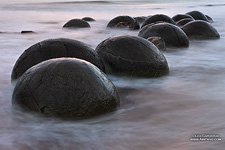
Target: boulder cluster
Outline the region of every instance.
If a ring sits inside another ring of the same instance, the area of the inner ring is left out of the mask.
[[[29,111],[35,112],[49,116],[64,118],[82,119],[110,112],[116,109],[120,103],[120,99],[115,86],[106,75],[109,74],[119,76],[153,78],[163,76],[169,74],[169,67],[166,59],[162,52],[170,48],[180,49],[189,47],[189,40],[218,39],[220,36],[216,29],[212,26],[213,21],[212,18],[198,11],[192,11],[185,14],[178,14],[172,17],[162,14],[158,14],[150,16],[131,17],[129,16],[118,16],[114,18],[106,25],[107,29],[111,28],[116,29],[139,30],[137,36],[123,35],[122,36],[110,37],[104,40],[94,49],[88,46],[88,44],[75,40],[63,38],[55,39],[48,39],[37,43],[25,50],[17,60],[12,71],[11,80],[16,83],[12,99],[13,106]],[[92,17],[85,17],[81,19],[73,19],[67,22],[62,28],[74,29],[91,27],[88,22],[95,21]]]

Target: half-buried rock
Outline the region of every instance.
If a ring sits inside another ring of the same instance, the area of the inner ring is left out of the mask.
[[[143,22],[142,27],[142,28],[147,25],[150,24],[160,22],[165,22],[170,23],[175,25],[176,24],[173,20],[173,18],[172,20],[169,16],[162,14],[158,14],[154,15],[148,18]]]
[[[89,23],[81,19],[73,19],[69,21],[62,27],[65,28],[90,28],[90,27]]]
[[[142,77],[156,77],[164,75],[168,73],[169,71],[168,65],[166,60],[164,56],[158,49],[154,44],[140,37],[130,36],[119,36],[117,37],[109,38],[100,43],[97,47],[96,50],[99,55],[100,58],[105,66],[105,69],[106,73],[120,75],[128,76],[133,77],[131,76]]]
[[[94,21],[96,20],[90,17],[85,17],[81,19],[88,22]]]
[[[191,11],[187,13],[185,13],[191,16],[196,20],[201,20],[209,22],[209,20],[207,18],[202,12],[198,11]]]
[[[131,30],[135,30],[140,29],[140,27],[137,21],[133,18],[129,16],[118,16],[114,18],[107,24],[108,29],[109,28],[129,28]]]
[[[177,26],[181,27],[188,23],[195,20],[191,19],[192,18],[186,18],[184,19],[183,19],[177,22]]]
[[[217,31],[212,25],[205,21],[197,20],[195,21],[193,21],[188,23],[182,27],[182,29],[187,35],[190,39],[198,39],[202,40],[207,39],[219,39],[220,37],[219,33]]]
[[[172,24],[168,23],[160,23],[152,25],[151,24],[146,26],[139,32],[138,36],[142,37],[146,39],[147,39],[150,37],[161,37],[165,42],[166,47],[188,47],[189,45],[189,41],[187,35],[178,27]]]
[[[191,16],[187,14],[178,14],[172,17],[172,19],[176,22],[180,21],[180,20],[189,18],[190,19],[194,20],[195,19]]]
[[[65,39],[61,38],[62,39],[54,39],[46,40],[39,42],[25,50],[19,58],[14,66],[11,77],[12,81],[20,77],[26,70],[35,65],[43,61],[54,58],[67,57],[71,57],[76,58],[83,59],[90,62],[98,67],[103,70],[100,60],[96,52],[91,48],[84,43],[83,43],[79,41],[69,39]]]
[[[100,71],[97,67],[90,63],[86,61],[80,59],[72,58],[59,58],[45,61],[39,64],[34,66],[25,72],[21,78],[18,81],[14,90],[13,95],[12,102],[13,106],[19,106],[25,110],[30,111],[37,112],[45,115],[50,116],[65,118],[81,119],[106,113],[111,111],[115,109],[119,104],[119,98],[116,90],[112,82],[108,79],[104,73]]]

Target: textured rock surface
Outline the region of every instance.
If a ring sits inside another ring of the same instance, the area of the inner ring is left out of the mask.
[[[133,36],[117,36],[119,37],[115,37],[107,39],[99,44],[96,49],[97,53],[98,53],[100,58],[105,66],[106,73],[108,73],[129,76],[137,76],[152,77],[156,77],[164,75],[168,73],[169,71],[168,65],[166,60],[162,53],[152,43],[142,38]]]
[[[157,23],[159,24],[152,25],[148,25],[143,28],[139,33],[138,36],[142,37],[146,39],[150,37],[160,37],[165,41],[166,47],[188,47],[189,45],[189,41],[187,35],[178,27],[169,23]]]
[[[157,14],[152,16],[151,16],[145,20],[142,26],[142,28],[147,25],[150,24],[158,22],[165,22],[170,23],[175,25],[176,24],[173,20],[173,18],[172,20],[169,16],[162,14]]]
[[[165,51],[166,50],[165,41],[160,37],[149,37],[147,40],[151,42],[160,50]]]
[[[109,28],[128,28],[132,30],[140,29],[140,27],[137,21],[133,18],[129,16],[118,16],[114,18],[107,24],[108,29]]]
[[[182,30],[186,33],[189,38],[194,39],[219,39],[220,37],[219,33],[217,31],[212,25],[205,21],[197,20],[195,21],[193,21],[188,23],[182,27]]]
[[[90,28],[90,27],[89,23],[81,19],[73,19],[69,21],[62,27],[65,28]]]
[[[26,110],[37,112],[49,116],[53,116],[57,117],[68,118],[81,119],[109,112],[115,109],[119,104],[119,98],[116,90],[114,86],[111,81],[106,78],[105,74],[100,71],[97,67],[86,61],[74,58],[59,58],[57,59],[53,59],[46,61],[34,66],[28,70],[23,75],[18,81],[14,90],[12,102],[14,106],[19,106]]]
[[[35,65],[43,61],[54,58],[65,57],[73,57],[83,59],[92,63],[101,69],[104,70],[100,62],[99,58],[94,50],[85,44],[79,41],[68,39],[54,39],[50,40],[47,40],[37,43],[25,50],[19,58],[14,66],[11,77],[12,79],[16,79],[20,77],[26,70]]]

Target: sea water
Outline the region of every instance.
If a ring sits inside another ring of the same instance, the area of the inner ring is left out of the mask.
[[[49,0],[21,0],[1,1],[0,8],[0,54],[0,150],[68,150],[72,149],[77,150],[166,150],[204,150],[208,149],[219,150],[224,150],[225,142],[225,40],[225,1],[205,1],[201,0],[197,1],[192,0],[162,1],[153,0],[137,1],[71,1]],[[185,13],[193,10],[198,10],[212,17],[214,21],[213,26],[217,29],[221,36],[220,40],[214,40],[190,41],[190,48],[180,49],[168,49],[164,54],[168,62],[170,69],[170,74],[163,77],[151,79],[140,79],[112,76],[109,77],[120,91],[121,105],[115,112],[95,118],[79,121],[64,121],[52,118],[44,118],[27,113],[14,111],[11,104],[11,99],[14,87],[10,80],[11,72],[16,61],[23,51],[32,45],[40,41],[51,38],[69,38],[82,41],[94,48],[102,41],[109,37],[121,35],[132,35],[137,36],[138,31],[118,30],[113,30],[105,29],[108,21],[118,15],[129,15],[133,17],[140,16],[147,16],[160,13],[165,14],[171,17],[176,14],[181,13]],[[94,17],[96,21],[90,23],[92,29],[84,29],[70,30],[62,29],[63,24],[73,18],[81,18],[87,16]],[[194,142],[189,139],[194,135],[194,134],[216,134],[220,136],[222,140],[213,142]],[[36,34],[19,34],[23,30],[32,30]]]

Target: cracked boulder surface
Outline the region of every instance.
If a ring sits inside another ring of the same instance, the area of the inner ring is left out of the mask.
[[[155,45],[147,40],[140,37],[132,36],[117,36],[119,37],[115,37],[109,38],[100,43],[96,48],[96,51],[98,54],[105,67],[105,72],[109,74],[111,74],[122,75],[130,77],[158,77],[167,74],[169,71],[169,69],[166,58],[164,56],[158,49]]]
[[[176,25],[174,24],[176,24],[173,19],[166,15],[162,14],[158,14],[154,15],[148,18],[143,22],[142,27],[142,28],[146,26],[147,25],[154,23],[160,22],[164,22],[172,24]]]
[[[161,37],[165,42],[166,47],[173,47],[177,48],[188,47],[189,45],[189,41],[187,36],[183,30],[182,30],[178,27],[172,24],[168,23],[160,23],[152,25],[151,24],[146,26],[139,32],[138,36],[142,37],[146,39],[147,39],[150,37]]]
[[[101,70],[105,70],[102,67],[100,60],[96,52],[91,48],[84,43],[80,42],[80,41],[68,39],[61,38],[59,39],[51,39],[42,41],[33,45],[23,52],[16,62],[12,71],[11,78],[13,80],[18,79],[26,70],[35,65],[43,61],[50,59],[64,57],[69,57],[83,59],[95,65],[101,69]]]
[[[216,29],[209,23],[205,21],[199,20],[195,20],[197,21],[192,21],[188,23],[181,28],[187,35],[190,39],[198,39],[202,40],[207,39],[219,39],[220,37],[220,35]]]
[[[63,24],[63,28],[90,28],[90,26],[88,22],[84,20],[80,19],[73,19],[69,20],[64,26]]]
[[[133,18],[129,16],[118,16],[116,17],[111,20],[110,21],[107,25],[107,28],[129,28],[131,30],[136,30],[140,29],[139,23]]]
[[[119,104],[120,102],[115,86],[112,83],[101,70],[92,64],[84,60],[73,58],[60,58],[48,60],[34,66],[26,71],[18,81],[14,90],[13,94],[12,103],[15,108],[23,108],[23,110],[37,112],[43,114],[47,116],[52,116],[56,117],[67,118],[82,119],[98,115],[113,111]]]

